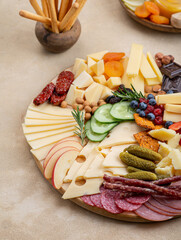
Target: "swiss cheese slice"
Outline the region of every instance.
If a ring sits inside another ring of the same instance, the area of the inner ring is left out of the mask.
[[[135,122],[124,122],[122,123],[121,123],[112,130],[108,135],[98,146],[98,148],[99,150],[104,148],[121,145],[126,144],[131,144],[136,143],[136,141],[133,136],[133,134],[137,133],[143,130],[142,129],[142,128],[138,126]]]
[[[98,178],[103,177],[104,173],[104,169],[102,164],[104,160],[104,158],[102,154],[101,153],[97,154],[97,155],[88,168],[83,177],[86,179],[87,178]]]

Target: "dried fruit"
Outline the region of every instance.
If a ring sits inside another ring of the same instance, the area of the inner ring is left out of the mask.
[[[110,52],[106,53],[103,57],[104,62],[113,61],[118,61],[122,59],[125,55],[125,53],[121,52]]]
[[[105,74],[110,77],[121,77],[123,75],[124,71],[124,69],[122,63],[118,61],[108,61],[110,62],[106,62],[105,65]]]
[[[157,24],[163,24],[168,25],[169,23],[169,19],[167,17],[156,15],[151,15],[150,18],[151,21]]]
[[[154,3],[152,2],[147,1],[144,3],[146,8],[151,14],[158,15],[160,14],[160,10],[158,6]]]
[[[141,18],[147,18],[150,14],[150,13],[147,9],[144,3],[143,5],[136,7],[135,11],[135,15]]]

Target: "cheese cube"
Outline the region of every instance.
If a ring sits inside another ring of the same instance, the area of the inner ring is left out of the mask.
[[[168,145],[173,148],[176,148],[179,144],[180,138],[181,140],[181,136],[179,133],[177,134],[172,138],[169,140],[168,141]]]
[[[127,68],[126,72],[129,77],[132,77],[138,75],[140,67],[142,56],[143,50],[143,46],[141,45],[136,44],[132,44],[130,55]]]
[[[97,103],[99,100],[101,96],[103,90],[103,86],[99,84],[94,82],[93,84],[88,87],[85,91],[85,95],[86,101],[87,99],[90,103],[95,102]]]
[[[131,82],[134,87],[135,88],[137,92],[142,92],[143,96],[144,94],[144,79],[141,73],[139,72],[140,73],[136,76],[131,78]]]
[[[157,104],[168,104],[166,103],[173,104],[181,104],[181,93],[175,93],[171,94],[159,95],[157,99]]]
[[[107,81],[107,86],[112,89],[113,89],[121,85],[122,81],[121,83],[121,78],[119,77],[110,77]]]
[[[105,61],[101,60],[99,61],[90,67],[93,72],[98,76],[102,75],[104,72],[104,62]]]
[[[162,74],[155,61],[150,52],[147,52],[147,59],[153,70],[157,76],[157,78],[160,84],[161,82],[162,84],[162,78],[163,78]]]
[[[107,81],[106,80],[105,76],[103,75],[99,75],[101,76],[94,76],[93,79],[94,81],[100,84],[105,85]]]
[[[168,112],[177,113],[181,113],[181,105],[167,104],[165,106],[165,110]]]
[[[164,122],[165,121],[170,121],[177,122],[181,121],[181,114],[177,113],[179,114],[175,113],[173,113],[167,112],[165,109],[163,117]]]
[[[87,64],[84,62],[80,62],[77,67],[77,68],[75,72],[75,78],[77,78],[83,71],[87,71]]]
[[[87,58],[89,57],[96,61],[98,61],[102,59],[103,57],[108,51],[100,51],[102,52],[93,53],[88,55]]]
[[[147,78],[145,79],[146,83],[146,84],[150,86],[151,85],[155,85],[160,84],[160,82],[157,77],[153,78]]]
[[[97,62],[92,59],[93,58],[87,57],[87,64],[88,68],[88,72],[92,77],[94,74],[95,73],[91,70],[91,66],[92,66]]]
[[[167,143],[159,142],[160,147],[159,148],[158,153],[161,154],[161,155],[163,158],[166,157],[171,151],[172,149],[169,145],[165,144]]]
[[[100,99],[104,99],[105,100],[108,96],[113,95],[112,90],[109,88],[105,86],[104,85]]]
[[[78,97],[83,98],[85,93],[85,91],[83,90],[77,89],[75,85],[71,85],[70,89],[69,90],[65,100],[69,105],[73,105],[75,103],[75,99]]]
[[[169,140],[176,135],[176,132],[174,130],[162,128],[161,129],[151,130],[149,133],[149,135],[153,136],[152,137],[157,139],[161,141],[167,141]]]
[[[175,170],[181,170],[181,152],[177,149],[173,149],[169,155],[172,159],[172,163]]]
[[[76,58],[75,61],[72,72],[75,74],[79,65],[81,62],[86,63],[86,61],[85,60],[80,58]]]
[[[159,167],[155,169],[155,173],[159,175],[163,175],[167,177],[172,177],[174,173],[174,171],[173,166],[167,166],[163,168]]]
[[[77,86],[79,88],[85,88],[89,86],[93,83],[93,80],[91,76],[85,71],[84,71],[73,81],[73,85]]]

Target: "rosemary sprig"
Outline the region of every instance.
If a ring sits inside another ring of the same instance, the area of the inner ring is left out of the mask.
[[[74,109],[72,112],[72,114],[74,118],[78,125],[77,127],[76,125],[77,130],[74,132],[79,138],[80,136],[82,146],[84,145],[84,141],[86,136],[86,133],[84,121],[84,114],[81,110],[80,112],[78,105],[77,108],[77,110]]]
[[[113,92],[114,95],[121,98],[121,101],[128,101],[137,100],[138,102],[139,98],[145,98],[141,91],[139,92],[138,93],[132,84],[131,83],[132,91],[133,92],[128,91],[124,86],[122,91],[120,88],[118,93],[118,91]]]

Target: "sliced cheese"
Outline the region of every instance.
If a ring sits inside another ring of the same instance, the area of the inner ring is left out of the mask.
[[[105,86],[103,86],[103,89],[101,94],[100,99],[104,99],[105,100],[108,96],[113,95],[112,90],[109,88]]]
[[[170,152],[169,156],[172,160],[172,163],[175,170],[181,170],[181,153],[178,149],[174,149]]]
[[[79,88],[85,88],[89,86],[93,83],[93,79],[92,78],[86,71],[84,71],[73,81],[73,85],[74,85]]]
[[[178,132],[174,137],[169,140],[168,141],[168,146],[172,148],[177,148],[179,146],[179,142],[181,138],[181,136]]]
[[[148,61],[145,55],[143,54],[142,53],[142,58],[140,68],[140,70],[142,74],[145,79],[152,79],[157,78],[157,77],[151,66]]]
[[[87,71],[88,69],[87,64],[84,62],[80,62],[77,67],[74,76],[75,74],[75,78],[77,78],[83,71]]]
[[[100,84],[105,85],[107,81],[106,80],[105,76],[103,75],[99,75],[101,76],[94,76],[93,79],[94,81]]]
[[[142,92],[143,96],[144,94],[144,79],[141,73],[139,72],[140,73],[136,76],[131,78],[131,82],[133,86],[136,90],[138,92]]]
[[[32,103],[31,103],[28,108],[29,109],[33,111],[47,114],[51,115],[62,116],[72,116],[71,112],[72,110],[73,109],[63,108],[62,108],[58,106],[54,106],[50,104],[46,103],[42,104],[38,106],[36,106]]]
[[[94,82],[93,84],[88,87],[85,91],[85,95],[86,101],[87,99],[90,103],[95,102],[97,103],[99,100],[101,96],[103,90],[103,86],[100,84]]]
[[[155,78],[146,78],[145,80],[146,84],[150,86],[151,85],[155,85],[160,84],[160,82],[157,77]]]
[[[142,129],[134,122],[124,122],[122,123],[121,123],[113,129],[103,141],[98,145],[98,149],[102,149],[105,148],[119,145],[136,143],[136,141],[134,137],[132,136],[136,133],[140,132]]]
[[[128,172],[126,168],[127,167],[122,167],[124,168],[105,168],[104,174],[110,174],[111,172],[111,175],[116,176],[126,176],[124,175],[128,174]]]
[[[73,68],[73,71],[72,71],[74,74],[75,75],[77,71],[78,67],[81,62],[86,63],[86,60],[80,58],[76,58],[75,61]]]
[[[138,75],[141,63],[143,50],[143,46],[138,44],[132,44],[130,55],[127,68],[126,72],[129,77],[135,76]]]
[[[111,89],[113,89],[121,85],[122,81],[121,83],[121,78],[119,77],[110,77],[107,81],[107,86]]]
[[[167,112],[176,113],[180,113],[181,115],[181,105],[167,104],[165,105],[165,109]]]
[[[177,133],[173,130],[164,128],[160,128],[162,129],[158,129],[149,131],[149,135],[152,136],[152,137],[157,139],[161,141],[167,141],[174,137],[176,134]]]
[[[51,144],[46,146],[38,149],[32,149],[30,150],[31,152],[39,161],[44,160],[46,156],[50,150],[54,145],[54,143]]]
[[[25,126],[45,126],[54,125],[58,125],[68,123],[74,123],[75,121],[72,116],[72,119],[66,120],[50,120],[42,119],[44,120],[34,119],[25,119]]]
[[[102,154],[100,153],[99,152],[88,168],[83,177],[83,178],[87,179],[88,178],[98,178],[103,177],[104,173],[104,169],[102,165],[102,164],[104,160],[104,158]]]
[[[127,72],[127,68],[129,59],[127,56],[122,62],[124,70],[124,72],[122,78],[121,77],[122,84],[124,84],[126,88],[131,88],[131,79],[133,78],[129,77],[128,78]]]
[[[162,74],[155,61],[150,52],[147,52],[147,59],[153,70],[157,76],[159,83],[162,83],[162,78],[163,78]]]
[[[79,97],[82,98],[84,97],[85,91],[80,89],[76,89],[78,88],[76,86],[72,84],[69,90],[65,100],[69,105],[73,105],[75,103],[75,99]]]
[[[131,145],[129,144],[127,145],[123,145],[112,147],[110,151],[105,158],[103,162],[103,166],[106,168],[124,168],[127,166],[121,161],[119,156],[121,152],[123,152],[125,148],[126,148]]]
[[[168,177],[168,176],[171,177],[173,176],[174,172],[173,166],[171,164],[170,166],[162,167],[164,168],[159,167],[155,168],[155,173],[158,175],[162,175]]]
[[[109,51],[106,50],[104,51],[98,52],[96,53],[88,54],[87,58],[89,58],[89,57],[96,61],[96,62],[102,59],[104,55]]]
[[[65,121],[69,119],[72,119],[72,116],[60,116],[50,115],[42,113],[36,112],[31,110],[27,110],[27,112],[25,118],[34,119],[39,119],[54,120],[65,120]]]
[[[168,144],[161,142],[159,142],[160,147],[159,148],[158,153],[161,154],[161,155],[163,158],[167,156],[171,151],[172,149]]]
[[[179,114],[175,113],[173,113],[167,112],[165,109],[164,113],[163,118],[164,121],[168,121],[177,122],[181,121],[181,114],[177,113]]]
[[[163,168],[167,166],[170,166],[172,164],[172,160],[169,154],[168,156],[164,157],[157,165],[157,167]]]
[[[97,149],[97,147],[99,143],[95,142],[93,142],[89,141],[85,147],[84,145],[84,147],[81,152],[80,152],[78,156],[87,158],[96,147]]]
[[[110,149],[108,147],[107,149],[102,149],[100,152],[105,158],[110,151]]]
[[[93,65],[91,66],[91,70],[98,76],[102,75],[103,74],[105,70],[104,69],[104,62],[105,61],[101,60],[99,61]]]
[[[159,95],[157,99],[157,104],[160,104],[158,105],[163,104],[181,104],[181,93],[175,93],[171,94]]]

